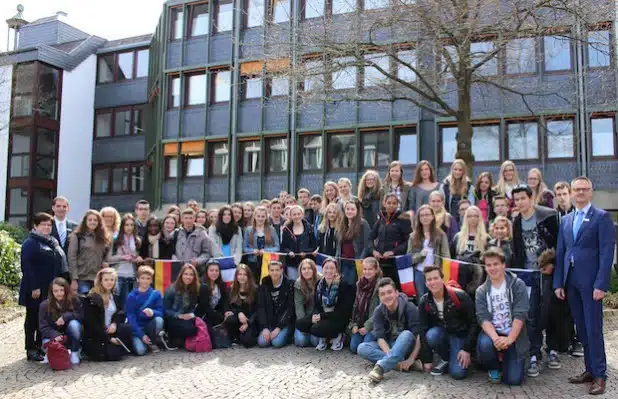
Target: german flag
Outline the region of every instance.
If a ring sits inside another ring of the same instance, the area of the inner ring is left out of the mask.
[[[154,285],[155,289],[160,291],[163,294],[165,290],[175,281],[182,267],[183,262],[179,261],[165,260],[155,260],[155,278]]]
[[[450,259],[443,258],[442,261],[442,268],[444,276],[444,281],[447,282],[453,280],[459,283],[460,271],[460,262]]]

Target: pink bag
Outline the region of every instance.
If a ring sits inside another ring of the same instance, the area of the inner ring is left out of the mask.
[[[195,320],[195,325],[197,329],[197,333],[195,336],[186,338],[185,343],[185,349],[188,351],[200,353],[203,352],[210,352],[212,349],[212,345],[210,336],[206,324],[201,318],[197,317],[193,320]]]

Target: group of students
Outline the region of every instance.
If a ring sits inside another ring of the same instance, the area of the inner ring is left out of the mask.
[[[514,162],[504,161],[496,185],[488,172],[481,173],[472,185],[464,162],[456,159],[447,178],[438,183],[433,166],[427,161],[418,162],[412,182],[405,182],[402,164],[392,161],[383,182],[377,172],[369,169],[359,181],[357,196],[352,195],[352,183],[347,178],[326,182],[321,196],[300,188],[297,199],[284,192],[274,200],[262,200],[257,207],[249,202],[208,210],[200,209],[197,201],[190,200],[184,210],[171,206],[161,220],[151,215],[147,201],[138,201],[135,213],[122,216],[112,207],[87,211],[79,226],[67,227],[68,199],[59,196],[53,202],[54,217],[41,212],[34,217],[34,229],[22,247],[22,267],[24,274],[19,302],[26,306],[26,347],[29,359],[41,359],[40,341],[66,336],[74,354],[80,342],[89,359],[115,359],[129,350],[139,355],[158,350],[160,344],[178,346],[197,333],[196,318],[205,320],[215,348],[237,344],[281,347],[292,341],[301,346],[340,350],[347,341],[352,351],[378,364],[369,376],[377,382],[386,370],[415,368],[442,375],[447,369],[454,378],[465,378],[476,345],[478,362],[488,367],[492,381],[500,382],[497,364],[501,362],[504,382],[520,385],[527,364],[527,376],[539,376],[545,330],[549,368],[561,368],[557,352],[569,350],[573,356],[584,356],[568,306],[554,295],[552,275],[561,219],[574,210],[569,183],[559,181],[551,192],[538,169],[530,169],[526,183],[520,182]],[[175,259],[185,262],[177,279],[163,295],[152,289],[154,259]],[[412,254],[417,298],[407,298],[400,290],[395,256]],[[457,284],[443,281],[442,261],[446,257],[469,263],[471,267],[461,271]],[[233,256],[237,267],[230,291],[223,282],[217,257]],[[513,267],[540,271],[528,297],[525,284],[505,268]],[[286,253],[285,262],[272,261],[267,276],[259,275],[264,252]],[[319,274],[313,257],[318,253],[328,256]],[[356,259],[363,259],[362,275],[357,276]],[[491,270],[503,268],[500,277]]]

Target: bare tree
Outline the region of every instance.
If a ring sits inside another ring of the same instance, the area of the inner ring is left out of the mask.
[[[542,60],[546,71],[552,68],[551,61],[565,55],[560,52],[588,47],[609,61],[610,31],[603,24],[610,19],[615,3],[608,0],[361,0],[364,10],[358,9],[356,0],[334,0],[324,13],[324,1],[316,1],[320,9],[311,9],[313,2],[307,0],[304,12],[309,12],[313,18],[287,23],[274,23],[286,19],[272,17],[282,9],[271,9],[271,22],[265,28],[263,59],[268,63],[289,59],[289,64],[284,72],[278,67],[275,78],[283,73],[298,85],[297,102],[301,106],[317,102],[367,101],[382,102],[404,101],[439,117],[455,119],[458,128],[456,156],[470,165],[475,161],[472,149],[473,118],[482,114],[483,103],[476,100],[483,96],[486,102],[502,101],[533,115],[543,109],[544,98],[552,97],[566,108],[576,101],[578,94],[574,76],[565,80],[544,79],[536,73]],[[569,67],[583,74],[582,51],[576,50],[574,59],[568,56]]]

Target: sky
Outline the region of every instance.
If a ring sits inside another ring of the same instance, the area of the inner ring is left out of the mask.
[[[17,5],[21,3],[24,7],[23,18],[31,23],[36,19],[55,15],[57,11],[63,11],[68,14],[67,23],[89,34],[95,35],[110,40],[140,35],[154,32],[160,16],[164,0],[24,0],[0,0],[0,52],[6,50],[7,25],[4,21],[15,16]]]

